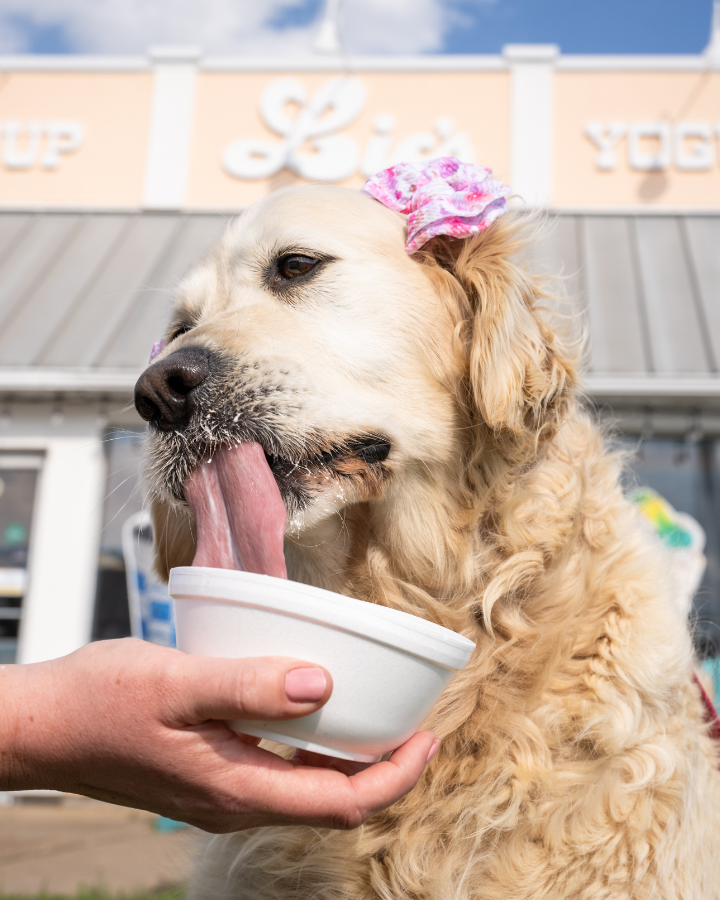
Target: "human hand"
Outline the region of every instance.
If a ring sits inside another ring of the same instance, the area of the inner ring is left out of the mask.
[[[116,804],[146,809],[217,834],[265,825],[304,824],[345,829],[357,827],[370,816],[393,803],[414,786],[437,742],[432,732],[419,732],[389,758],[353,774],[354,768],[328,767],[329,761],[301,755],[290,762],[231,732],[221,720],[254,719],[271,720],[288,719],[310,714],[325,704],[333,688],[329,673],[311,664],[285,658],[231,660],[189,655],[132,639],[92,643],[65,657],[45,663],[0,667],[0,786],[6,789],[56,789],[85,795]]]

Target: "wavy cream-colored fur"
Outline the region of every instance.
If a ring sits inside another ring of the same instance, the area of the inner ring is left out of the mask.
[[[190,889],[191,900],[600,900],[711,900],[720,896],[720,753],[708,734],[692,672],[692,649],[687,627],[677,610],[662,554],[620,489],[623,463],[576,397],[575,359],[541,315],[542,290],[516,261],[518,225],[509,217],[468,242],[436,239],[412,260],[438,303],[432,349],[425,348],[455,423],[448,455],[391,481],[382,494],[343,511],[351,548],[341,564],[326,568],[297,542],[288,544],[289,576],[420,615],[470,636],[478,645],[470,665],[454,680],[425,724],[442,738],[442,746],[413,792],[353,832],[287,826],[213,837],[204,847]],[[162,522],[170,508],[155,502],[156,521]],[[160,566],[187,562],[181,551]]]

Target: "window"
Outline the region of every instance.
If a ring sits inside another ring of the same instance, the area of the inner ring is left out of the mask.
[[[655,489],[677,510],[692,515],[705,531],[707,540],[705,551],[707,565],[702,582],[693,602],[694,629],[696,646],[701,656],[720,656],[720,440],[711,439],[695,441],[667,438],[650,438],[631,444],[637,448],[632,465],[637,485],[646,485]]]
[[[152,642],[168,646],[175,645],[174,619],[166,585],[158,581],[152,570],[152,533],[141,475],[145,431],[112,430],[105,437],[108,472],[104,505],[96,600],[92,638],[98,640],[128,636],[132,633]]]
[[[16,659],[19,631],[22,615],[23,599],[27,590],[28,560],[37,483],[42,460],[41,455],[0,453],[0,663],[13,663]]]
[[[119,430],[109,430],[105,437],[107,472],[106,492],[104,501],[97,588],[92,637],[97,640],[125,637],[131,634],[125,564],[122,547],[122,528],[127,519],[142,510],[144,498],[140,476],[144,431],[125,431]]]

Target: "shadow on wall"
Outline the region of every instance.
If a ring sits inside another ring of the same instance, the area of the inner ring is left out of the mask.
[[[642,181],[638,190],[638,196],[640,200],[646,202],[656,200],[665,192],[669,185],[669,177],[663,172],[650,172]]]

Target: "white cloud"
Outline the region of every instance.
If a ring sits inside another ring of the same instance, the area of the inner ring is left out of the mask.
[[[133,54],[144,53],[149,45],[198,45],[207,55],[238,54],[249,56],[301,56],[310,53],[318,22],[284,26],[280,23],[301,20],[308,0],[0,0],[0,53],[26,53],[33,45],[33,34],[59,28],[71,52]],[[457,0],[345,0],[341,14],[342,31],[347,49],[355,53],[416,53],[442,50],[445,36],[452,25],[463,20]],[[494,0],[474,0],[479,6]]]
[[[342,17],[342,31],[349,49],[357,52],[376,53],[406,53],[436,51],[443,49],[444,39],[449,27],[458,16],[457,8],[446,0],[353,0],[347,0]]]

